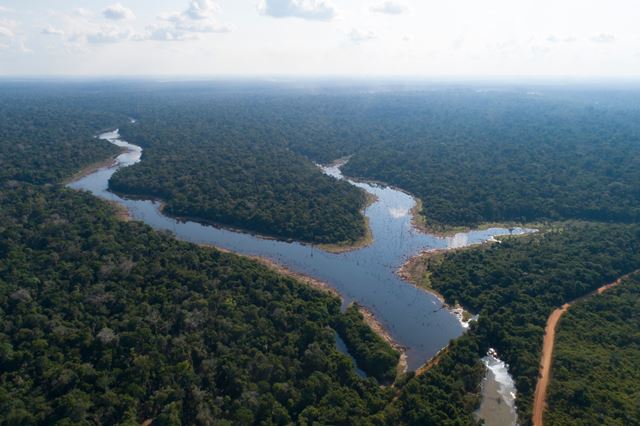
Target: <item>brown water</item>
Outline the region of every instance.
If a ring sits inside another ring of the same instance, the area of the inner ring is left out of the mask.
[[[481,405],[475,415],[484,420],[487,426],[513,426],[517,425],[516,394],[515,384],[508,371],[508,366],[498,358],[496,353],[492,350],[482,359],[488,370],[482,383],[482,400]]]

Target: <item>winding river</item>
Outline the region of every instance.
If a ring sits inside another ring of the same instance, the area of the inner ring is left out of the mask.
[[[410,195],[390,187],[368,183],[348,181],[378,197],[376,201],[366,209],[365,213],[369,220],[374,242],[367,247],[340,254],[329,253],[311,245],[267,239],[245,233],[223,229],[190,221],[181,221],[161,214],[159,202],[147,200],[137,200],[121,197],[107,190],[109,179],[120,168],[130,166],[141,160],[143,149],[120,139],[118,130],[102,134],[98,137],[125,149],[112,166],[102,168],[69,184],[72,188],[89,191],[99,197],[117,202],[126,207],[133,219],[142,221],[156,229],[173,232],[176,237],[190,242],[210,244],[242,254],[267,257],[295,272],[307,275],[327,283],[341,294],[345,306],[355,300],[370,311],[398,344],[406,348],[408,370],[414,370],[431,358],[450,341],[463,333],[464,325],[457,314],[447,309],[437,297],[402,280],[395,272],[409,258],[424,250],[446,249],[462,247],[487,241],[498,235],[526,233],[530,230],[520,228],[512,229],[494,228],[457,234],[451,237],[440,237],[423,233],[413,228],[410,212],[416,201]],[[323,167],[325,173],[339,179],[343,179],[339,166]]]

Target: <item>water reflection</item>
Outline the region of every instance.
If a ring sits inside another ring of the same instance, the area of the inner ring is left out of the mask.
[[[163,215],[157,202],[146,200],[134,200],[120,197],[108,191],[108,181],[118,168],[132,165],[141,160],[142,149],[119,139],[118,130],[100,135],[99,137],[129,150],[119,156],[113,166],[101,169],[70,184],[72,188],[87,190],[104,199],[116,201],[127,208],[134,219],[140,220],[157,229],[171,231],[179,238],[190,242],[211,244],[243,254],[264,256],[294,271],[308,275],[328,283],[342,294],[345,306],[352,301],[356,301],[371,311],[399,344],[407,348],[408,369],[413,371],[433,356],[452,339],[458,337],[464,329],[457,316],[442,307],[442,303],[433,295],[403,281],[395,272],[408,259],[423,250],[453,248],[484,242],[496,235],[513,233],[520,234],[528,230],[494,228],[457,234],[452,237],[444,238],[419,232],[412,226],[410,213],[416,202],[409,194],[385,186],[360,182],[350,182],[376,196],[377,200],[365,210],[375,240],[372,244],[362,249],[340,254],[329,253],[310,245],[265,239],[250,234],[232,231],[190,221],[180,221]],[[339,165],[323,168],[326,174],[342,179]]]

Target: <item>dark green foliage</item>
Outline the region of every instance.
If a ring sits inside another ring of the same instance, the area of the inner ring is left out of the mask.
[[[637,88],[625,92],[592,88],[566,89],[540,88],[544,96],[526,95],[527,89],[508,88],[480,94],[470,88],[418,87],[413,91],[382,91],[370,94],[332,88],[321,94],[290,90],[262,93],[258,100],[251,92],[220,93],[220,88],[211,85],[196,92],[187,90],[161,91],[157,97],[137,99],[137,113],[142,119],[139,130],[126,130],[129,137],[150,147],[145,163],[125,171],[114,183],[124,189],[167,197],[177,214],[196,212],[202,217],[242,227],[261,222],[261,231],[288,237],[282,216],[286,211],[300,213],[296,205],[306,205],[306,198],[288,194],[292,190],[316,197],[330,189],[319,183],[309,184],[310,164],[301,161],[294,151],[321,163],[354,154],[344,169],[348,175],[387,182],[411,192],[424,200],[423,212],[432,226],[447,225],[473,226],[482,222],[580,219],[608,222],[640,222],[640,111]],[[339,211],[343,219],[341,237],[352,240],[362,235],[354,217],[356,212],[336,202],[350,191],[336,186],[322,203],[324,211]],[[287,195],[269,193],[278,186],[274,174],[301,184],[288,188]],[[295,223],[296,238],[317,241],[302,223]],[[317,206],[308,206],[307,220],[328,219]],[[333,241],[338,237],[325,229],[314,233]],[[250,181],[255,174],[265,177],[259,182]],[[188,188],[189,197],[179,198],[183,189]],[[287,209],[274,212],[275,202]],[[205,164],[215,165],[220,171],[206,169]],[[233,153],[236,146],[247,158]],[[275,174],[268,164],[272,163],[279,172]],[[223,163],[231,159],[237,167]],[[175,154],[183,151],[188,160]]]
[[[389,424],[454,426],[476,425],[478,423],[473,414],[480,402],[480,384],[485,372],[485,368],[479,358],[480,349],[476,337],[472,334],[463,336],[452,342],[447,350],[439,356],[439,362],[423,375],[414,378],[407,383],[400,396],[387,409],[385,413]]]
[[[471,311],[481,313],[476,333],[484,350],[494,346],[509,365],[518,389],[518,407],[523,421],[529,419],[533,393],[537,379],[539,358],[546,319],[553,309],[640,267],[640,225],[592,225],[566,225],[563,229],[546,231],[543,235],[511,238],[485,248],[464,250],[445,254],[441,261],[430,264],[430,285],[452,303],[458,302]]]
[[[91,196],[66,190],[20,185],[0,192],[0,316],[0,417],[13,424],[47,424],[58,421],[85,424],[138,423],[152,417],[156,424],[209,424],[214,419],[221,424],[289,424],[418,424],[473,425],[470,413],[477,401],[477,387],[482,373],[475,340],[465,338],[455,343],[438,365],[420,378],[405,377],[402,390],[380,388],[376,381],[358,378],[349,359],[336,351],[331,325],[347,320],[348,330],[357,330],[361,346],[398,356],[376,336],[366,331],[360,315],[340,314],[337,300],[276,274],[249,260],[173,240],[137,223],[117,222],[109,206]],[[397,391],[401,396],[389,405]]]
[[[419,388],[446,388],[448,393],[411,394],[401,389],[382,389],[372,380],[359,380],[349,359],[335,351],[332,326],[341,318],[337,301],[238,257],[176,241],[139,224],[117,222],[110,207],[92,197],[50,186],[86,165],[115,153],[111,146],[92,138],[94,132],[122,123],[139,112],[129,101],[154,97],[149,92],[133,90],[124,84],[3,86],[2,96],[13,121],[2,121],[3,164],[0,191],[0,418],[8,424],[135,424],[152,417],[155,424],[210,424],[213,418],[219,424],[312,424],[410,424],[437,418],[447,424],[470,424],[468,413],[475,400],[468,380],[477,378],[461,365],[477,366],[477,357],[460,358],[416,379],[406,374],[399,386],[419,380]],[[360,318],[350,317],[350,328],[357,330],[363,347],[384,349],[380,340],[370,343]],[[16,139],[30,148],[25,150],[10,146]],[[43,186],[24,185],[14,180],[48,184]],[[19,106],[11,112],[10,103]]]
[[[343,181],[338,181],[322,173],[312,162],[286,148],[285,137],[271,124],[264,127],[253,125],[253,120],[265,121],[265,117],[254,117],[248,99],[184,96],[159,108],[143,103],[138,114],[140,122],[122,129],[124,138],[145,148],[141,164],[118,171],[109,183],[112,189],[127,194],[157,197],[166,201],[166,213],[176,216],[188,217],[253,231],[262,234],[316,243],[333,243],[354,242],[365,235],[365,224],[361,213],[366,201],[364,192]]]
[[[281,424],[317,421],[326,424],[359,424],[365,417],[382,409],[387,398],[375,382],[358,379],[350,361],[335,349],[334,332],[330,327],[339,315],[339,301],[267,270],[253,261],[183,243],[157,233],[142,224],[118,222],[107,205],[86,194],[52,188],[46,190],[22,185],[0,194],[0,324],[0,418],[19,424],[48,424],[63,420],[74,423],[111,424],[156,418],[158,424],[175,424],[176,418],[186,424],[208,424],[214,419],[219,422]]]
[[[336,323],[336,329],[345,342],[350,352],[356,360],[359,367],[369,375],[375,377],[378,381],[388,384],[393,382],[396,377],[397,370],[400,354],[392,348],[365,323],[362,315],[359,311],[357,305],[352,304],[345,313],[340,316]]]
[[[640,111],[637,91],[624,96],[613,89],[603,95],[589,88],[580,93],[543,88],[544,97],[528,96],[522,92],[504,90],[491,93],[475,93],[470,90],[444,90],[440,92],[378,95],[369,99],[366,117],[377,122],[371,125],[371,139],[378,141],[363,147],[354,147],[356,153],[345,167],[346,174],[386,182],[411,192],[423,200],[423,212],[430,226],[453,225],[474,226],[484,222],[557,220],[576,219],[609,222],[640,222]]]
[[[557,329],[552,374],[547,401],[548,407],[545,416],[545,425],[640,425],[640,311],[640,278],[636,276],[623,280],[621,285],[603,294],[575,304],[562,318]]]
[[[521,90],[477,94],[467,88],[368,93],[364,90],[334,90],[331,95],[229,84],[160,85],[139,83],[0,86],[0,418],[11,424],[139,422],[152,416],[157,424],[218,422],[222,424],[413,424],[472,425],[482,368],[478,358],[491,345],[509,362],[518,386],[521,421],[528,421],[544,322],[553,308],[640,266],[640,231],[638,225],[568,225],[561,231],[447,255],[432,267],[431,284],[449,300],[481,313],[479,325],[442,355],[439,363],[420,377],[403,376],[397,395],[355,375],[350,360],[335,351],[331,327],[341,323],[366,364],[380,343],[351,311],[342,317],[337,301],[275,274],[248,260],[174,241],[139,224],[117,223],[108,207],[89,196],[53,188],[30,186],[15,182],[56,183],[90,163],[114,155],[115,148],[92,137],[102,129],[120,126],[127,137],[145,147],[144,162],[117,175],[113,186],[121,191],[164,198],[170,214],[193,216],[281,237],[317,242],[353,241],[363,235],[363,193],[322,175],[307,158],[321,163],[352,154],[346,173],[395,184],[424,198],[424,214],[438,225],[473,225],[480,222],[575,218],[613,222],[637,222],[640,218],[640,154],[637,93],[547,90],[544,97],[525,96]],[[581,417],[574,412],[587,401],[602,399],[603,423],[621,418],[632,424],[635,414],[620,393],[634,394],[635,337],[620,321],[638,310],[622,303],[636,296],[626,293],[587,318],[599,331],[578,324],[557,359],[571,366],[557,369],[563,389],[550,391],[560,424],[570,416],[591,424],[594,414],[586,409]],[[596,340],[586,351],[600,351],[588,382],[571,374],[571,368],[585,368],[583,352],[572,348]],[[123,126],[130,115],[141,120],[137,126]]]
[[[39,183],[59,181],[79,171],[83,166],[106,159],[118,152],[117,148],[105,141],[100,141],[94,138],[98,131],[109,127],[120,121],[124,121],[122,116],[89,108],[84,101],[59,96],[58,92],[48,87],[17,89],[0,86],[0,181],[11,180]]]

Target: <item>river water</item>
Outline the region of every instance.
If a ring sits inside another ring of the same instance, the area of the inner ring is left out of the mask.
[[[503,361],[499,359],[497,353],[491,348],[488,353],[482,360],[486,367],[487,371],[482,383],[482,402],[476,414],[477,417],[483,419],[487,426],[518,426],[518,421],[516,403],[516,390],[514,381],[509,373],[507,364]]]
[[[414,370],[431,358],[450,341],[463,333],[464,327],[457,315],[445,308],[437,297],[404,281],[395,272],[406,260],[424,250],[455,248],[481,243],[498,235],[526,233],[530,230],[518,228],[512,229],[494,228],[457,234],[451,237],[440,237],[423,233],[413,228],[410,212],[416,200],[404,192],[380,185],[358,182],[350,182],[376,196],[377,200],[365,210],[375,242],[364,248],[340,254],[329,253],[311,245],[267,239],[245,233],[223,229],[190,221],[181,221],[162,215],[158,202],[124,198],[108,191],[108,182],[117,169],[133,165],[141,160],[142,151],[140,147],[121,140],[117,131],[101,134],[100,138],[127,149],[110,167],[102,168],[70,184],[72,188],[89,191],[99,197],[118,202],[128,209],[133,219],[142,221],[156,229],[173,232],[177,238],[196,243],[210,244],[242,254],[264,256],[296,272],[311,276],[329,284],[341,294],[345,306],[354,300],[371,311],[396,342],[406,348],[408,370]],[[344,179],[338,166],[324,168],[324,172],[338,179]]]

